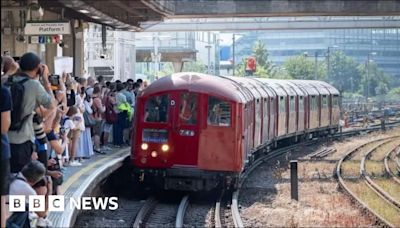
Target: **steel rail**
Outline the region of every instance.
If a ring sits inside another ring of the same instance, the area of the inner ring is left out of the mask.
[[[400,202],[399,202],[391,196],[384,190],[372,180],[366,171],[366,166],[365,162],[370,155],[380,147],[393,141],[395,139],[390,139],[390,140],[382,142],[373,148],[368,151],[364,156],[361,161],[360,168],[360,174],[368,186],[382,198],[386,200],[387,202],[395,207],[400,211]]]
[[[352,149],[344,156],[339,160],[336,169],[336,175],[338,179],[338,182],[341,188],[343,189],[354,199],[364,208],[368,210],[370,212],[383,223],[387,225],[387,226],[394,227],[394,225],[389,222],[384,218],[378,214],[373,210],[365,203],[352,191],[350,189],[345,182],[342,176],[341,175],[341,170],[342,164],[346,159],[350,157],[364,147],[372,143],[378,142],[386,139],[390,139],[392,137],[388,137],[386,138],[373,140],[363,144],[359,146],[357,146]]]
[[[220,217],[221,213],[221,199],[217,201],[215,205],[214,218],[215,227],[218,228],[222,228],[221,215]]]
[[[154,197],[150,197],[150,198],[146,200],[146,201],[136,216],[135,220],[133,224],[133,228],[137,228],[144,227],[146,220],[150,214],[151,210],[156,206],[158,202]]]
[[[181,201],[177,212],[175,226],[177,228],[181,228],[183,227],[184,219],[185,214],[188,206],[189,204],[189,196],[187,195],[183,197]]]
[[[312,141],[308,141],[293,145],[283,148],[277,149],[277,150],[259,157],[247,170],[245,170],[241,176],[239,184],[238,189],[232,193],[232,198],[231,211],[235,227],[240,227],[240,228],[244,227],[240,214],[238,201],[240,193],[240,189],[248,176],[253,170],[266,161],[276,157],[282,155],[295,148],[296,148],[301,145],[306,146],[306,145],[310,145],[316,143],[315,139]]]
[[[388,162],[390,158],[390,155],[393,151],[395,157],[396,155],[396,150],[397,148],[392,149],[394,150],[389,151],[386,155],[384,159],[385,167],[386,172],[391,176],[393,180],[399,184],[400,184],[400,180],[393,172],[390,168]],[[396,162],[395,160],[394,162]]]

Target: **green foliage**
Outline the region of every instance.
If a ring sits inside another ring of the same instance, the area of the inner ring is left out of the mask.
[[[275,66],[272,62],[268,60],[269,56],[266,46],[262,41],[256,41],[253,47],[252,54],[256,59],[256,72],[254,72],[253,76],[259,77],[270,78],[274,77],[276,73]],[[246,74],[245,70],[246,64],[246,58],[242,59],[241,63],[237,65],[235,71],[235,75],[241,76],[245,76]]]
[[[346,91],[353,92],[358,90],[361,80],[361,74],[359,70],[358,65],[351,57],[347,56],[342,52],[337,51],[335,52],[331,52],[329,62],[328,81],[332,83],[335,87],[342,91]]]
[[[195,61],[197,62],[185,62],[183,68],[182,72],[191,72],[206,73],[207,71],[207,69],[205,65],[200,61]]]
[[[369,97],[371,97],[379,95],[385,95],[389,92],[390,88],[391,76],[380,70],[376,64],[370,61],[369,66],[369,72],[367,71],[366,64],[360,64],[359,67],[359,71],[361,74],[361,81],[360,92],[366,95],[367,91],[367,87],[369,92]]]
[[[392,88],[387,94],[386,99],[387,101],[398,102],[400,99],[400,87],[395,87],[397,88]]]
[[[318,80],[324,80],[326,75],[325,72],[325,67],[324,63],[318,62],[317,69],[316,73],[315,70],[315,62],[312,60],[302,55],[298,56],[292,57],[285,61],[283,65],[284,68],[287,73],[286,77],[295,79]]]

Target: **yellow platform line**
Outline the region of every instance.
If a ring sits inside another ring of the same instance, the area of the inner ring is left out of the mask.
[[[91,170],[91,169],[99,164],[100,164],[106,160],[108,160],[113,157],[119,156],[127,151],[124,149],[121,151],[116,153],[109,156],[105,155],[107,157],[105,157],[94,162],[80,170],[68,178],[68,180],[61,185],[61,194],[64,194],[69,187],[74,183],[85,173]]]

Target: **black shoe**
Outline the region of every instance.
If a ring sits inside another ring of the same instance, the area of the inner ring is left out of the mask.
[[[94,152],[100,154],[105,155],[106,153],[102,151],[94,149],[93,150]]]

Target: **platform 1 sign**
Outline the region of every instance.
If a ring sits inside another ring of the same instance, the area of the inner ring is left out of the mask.
[[[70,24],[69,22],[27,22],[25,28],[25,35],[56,35],[69,34],[71,33],[71,29]]]

